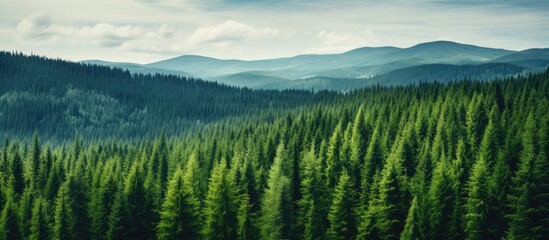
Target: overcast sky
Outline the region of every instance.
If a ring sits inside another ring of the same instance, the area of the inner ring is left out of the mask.
[[[91,1],[69,0],[2,0],[0,4],[0,50],[17,51],[74,60],[96,59],[147,63],[185,54],[205,55],[218,58],[255,59],[282,57],[308,53],[337,53],[365,46],[389,46],[408,47],[421,42],[447,40],[483,46],[519,50],[530,48],[549,47],[549,0],[495,0],[487,1],[427,0],[415,1],[393,0],[379,1],[341,0],[337,1],[317,0],[95,0]]]

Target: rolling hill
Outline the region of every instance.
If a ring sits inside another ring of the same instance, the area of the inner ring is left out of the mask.
[[[418,44],[408,48],[386,47],[364,47],[337,54],[309,54],[283,58],[247,61],[234,59],[218,59],[209,57],[193,55],[185,55],[149,64],[115,63],[92,61],[85,62],[122,68],[137,73],[161,73],[182,76],[193,76],[229,85],[259,89],[315,89],[348,90],[378,82],[383,85],[398,84],[413,84],[420,80],[430,82],[436,81],[443,82],[464,78],[457,72],[465,71],[470,79],[483,81],[489,79],[498,78],[530,71],[543,71],[549,64],[549,49],[530,49],[518,52],[509,50],[483,47],[446,41],[437,41]],[[403,77],[403,72],[409,74],[405,80],[392,78],[396,76]],[[449,72],[443,73],[439,64],[444,64]],[[455,73],[454,69],[461,69]],[[506,63],[504,65],[494,63]]]

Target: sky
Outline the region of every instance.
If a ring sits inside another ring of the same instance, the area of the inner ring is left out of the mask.
[[[338,53],[365,46],[373,47],[386,46],[409,47],[422,42],[445,40],[488,47],[518,50],[549,47],[549,0],[491,0],[487,1],[427,0],[412,1],[398,0],[373,1],[363,0],[341,0],[337,1],[319,0],[96,0],[92,1],[70,0],[2,0],[0,4],[0,50],[17,51],[76,61],[94,59],[121,62],[149,63],[181,55],[201,55],[225,59],[238,59],[251,60],[294,56],[300,54],[319,54]]]

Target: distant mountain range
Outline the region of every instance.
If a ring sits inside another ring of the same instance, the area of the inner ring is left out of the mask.
[[[231,59],[227,60],[193,55],[186,55],[148,64],[121,63],[92,60],[82,62],[122,68],[135,73],[160,73],[196,77],[229,85],[253,88],[280,89],[294,88],[301,89],[317,89],[348,90],[375,84],[386,85],[399,85],[416,84],[420,82],[448,82],[454,80],[468,79],[482,81],[546,69],[549,65],[549,48],[541,49],[530,49],[522,51],[488,48],[446,41],[437,41],[418,44],[408,48],[386,47],[363,47],[339,54],[330,54],[320,55],[312,54],[283,58],[249,61]]]

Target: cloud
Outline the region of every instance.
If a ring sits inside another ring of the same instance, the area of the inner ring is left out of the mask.
[[[105,23],[99,23],[76,26],[54,22],[53,18],[43,14],[34,14],[19,22],[16,30],[18,38],[27,43],[51,46],[55,45],[62,46],[68,45],[79,46],[87,45],[108,48],[117,48],[129,51],[168,54],[181,53],[198,49],[204,47],[214,46],[220,49],[236,42],[266,37],[273,37],[279,35],[279,29],[254,27],[237,21],[229,20],[217,25],[210,25],[198,27],[194,31],[175,28],[167,24],[146,26],[136,25],[116,25]]]
[[[16,31],[21,40],[39,43],[52,43],[65,44],[90,43],[94,45],[106,47],[115,47],[120,46],[124,42],[138,37],[142,35],[146,32],[144,28],[139,26],[125,25],[113,25],[105,23],[99,23],[89,26],[80,26],[80,27],[61,25],[53,22],[52,18],[43,14],[34,14],[19,22]]]
[[[316,35],[316,39],[320,40],[320,44],[309,52],[322,53],[334,53],[346,51],[350,50],[354,48],[361,47],[369,45],[375,45],[379,42],[375,38],[374,34],[370,30],[366,30],[354,33],[350,32],[341,32],[321,30]]]
[[[251,38],[257,38],[264,37],[275,36],[279,34],[279,30],[271,28],[258,28],[254,27],[232,20],[228,20],[222,24],[207,26],[200,27],[194,31],[190,38],[190,43],[215,43],[223,45],[229,44],[236,41],[239,41]]]
[[[17,32],[20,37],[29,40],[43,41],[47,41],[54,36],[57,30],[57,26],[52,25],[52,20],[49,16],[42,14],[34,14],[25,19],[18,23],[17,28]]]

